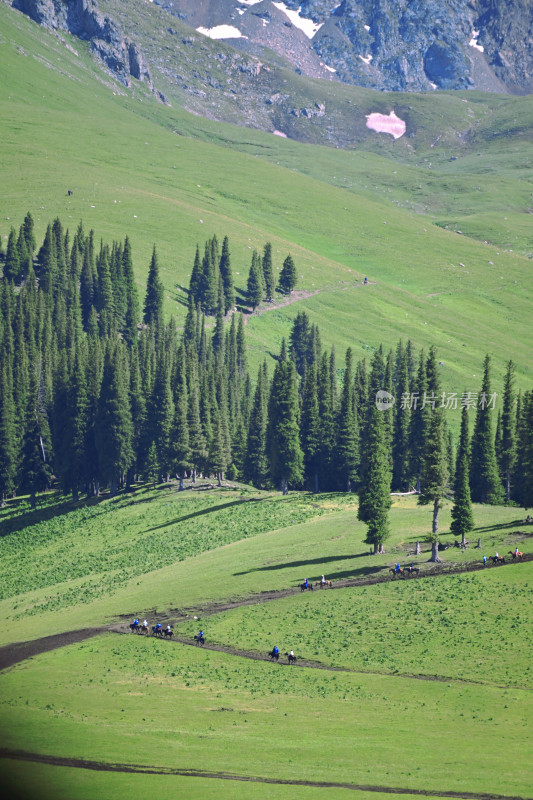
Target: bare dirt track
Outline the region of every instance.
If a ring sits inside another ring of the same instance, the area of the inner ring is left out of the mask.
[[[130,620],[132,616],[126,615],[123,619],[114,624],[98,627],[81,629],[43,637],[33,640],[6,645],[0,648],[0,672],[20,662],[46,652],[81,641],[106,632],[123,633],[129,632],[129,627],[123,620]],[[427,570],[416,577],[392,577],[389,569],[385,568],[364,577],[336,581],[330,589],[315,588],[315,591],[331,591],[349,587],[366,586],[393,580],[420,580],[470,572],[483,571],[513,565],[517,567],[524,562],[533,561],[533,554],[525,554],[523,561],[506,561],[503,565],[485,566],[478,561],[452,565],[444,564],[432,564]],[[257,605],[299,593],[299,587],[293,587],[288,589],[264,591],[245,598],[224,602],[207,604],[196,609],[178,610],[171,610],[165,615],[159,615],[167,621],[175,624],[192,618],[194,614],[204,616],[212,615],[249,605]],[[207,644],[207,648],[257,660],[269,660],[266,655],[252,651],[241,651],[234,648]],[[310,661],[300,661],[298,666],[303,666],[334,671],[349,671]],[[400,676],[424,680],[449,681],[446,677],[411,675]],[[184,644],[191,644],[191,641],[175,636],[176,640]]]
[[[231,773],[205,771],[185,768],[158,767],[141,765],[100,762],[39,754],[5,748],[0,748],[0,757],[18,761],[38,763],[98,771],[180,776],[275,785],[322,788],[340,788],[360,792],[364,791],[386,794],[446,798],[459,798],[459,800],[532,800],[521,796],[430,790],[424,790],[399,787],[368,785],[327,781],[304,781],[243,775]]]

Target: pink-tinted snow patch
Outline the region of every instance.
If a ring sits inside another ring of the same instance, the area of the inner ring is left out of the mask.
[[[405,133],[406,127],[406,123],[398,117],[396,115],[392,110],[388,116],[380,113],[373,113],[366,116],[367,121],[365,126],[377,132],[383,132],[391,134],[395,139],[399,138]]]

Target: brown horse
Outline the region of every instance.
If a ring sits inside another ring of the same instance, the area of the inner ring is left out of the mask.
[[[332,583],[329,579],[324,581],[319,581],[315,583],[315,586],[319,586],[321,588],[330,588],[332,587]]]
[[[404,568],[405,573],[409,575],[418,575],[420,571],[420,568],[415,566],[409,566]]]
[[[517,550],[515,551],[508,551],[508,552],[511,556],[512,554],[513,560],[519,558],[517,559],[523,560],[523,552]]]
[[[296,656],[287,652],[285,654],[288,659],[288,663],[291,664],[297,663],[296,662]]]
[[[505,560],[503,556],[498,556],[490,556],[491,561],[492,559],[493,564],[501,563],[505,563]]]
[[[390,568],[389,573],[390,571],[393,575],[400,575],[404,576],[405,572],[404,568],[400,568],[399,570],[396,570],[396,568]]]

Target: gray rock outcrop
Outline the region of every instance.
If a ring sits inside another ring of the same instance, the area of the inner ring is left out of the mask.
[[[91,50],[123,85],[131,87],[131,76],[145,83],[153,90],[153,84],[149,68],[140,49],[136,43],[124,37],[117,23],[110,17],[101,13],[95,0],[13,0],[12,6],[21,11],[38,23],[52,30],[64,30],[79,38],[90,42]]]

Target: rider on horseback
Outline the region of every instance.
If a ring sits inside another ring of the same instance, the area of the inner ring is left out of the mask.
[[[200,630],[197,637],[200,640],[205,638],[202,630]]]
[[[139,619],[137,618],[135,618],[133,622],[133,625],[136,629],[139,625]]]
[[[323,573],[321,579],[320,583],[323,584],[325,584],[327,582]]]
[[[159,622],[158,622],[155,627],[157,631],[160,631],[162,628],[162,624]]]
[[[168,624],[166,630],[168,632],[170,632],[172,630],[170,624]]]
[[[305,588],[308,588],[309,584],[308,578],[305,578],[304,584]]]
[[[401,571],[401,567],[399,562],[398,562],[395,567],[395,572],[398,573]]]

